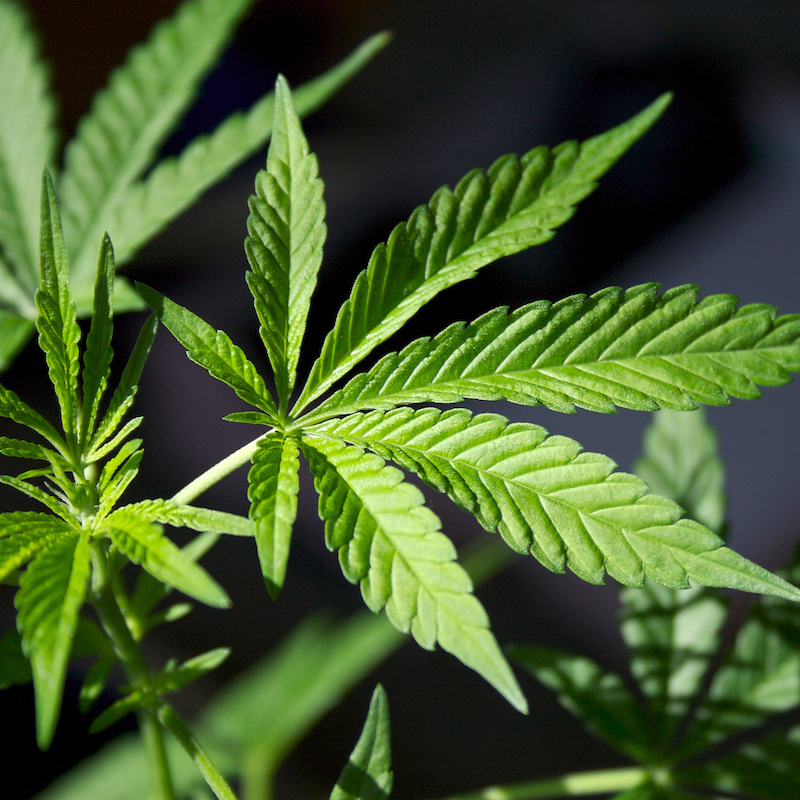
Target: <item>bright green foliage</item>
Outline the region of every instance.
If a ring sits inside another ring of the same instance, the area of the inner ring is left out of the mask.
[[[447,186],[440,189],[426,206],[420,206],[407,222],[396,226],[386,244],[377,246],[367,267],[357,278],[350,297],[343,305],[294,410],[298,413],[399,328],[435,295],[450,286],[474,276],[477,270],[501,257],[547,241],[554,235],[554,229],[568,220],[574,213],[574,206],[594,190],[596,182],[657,119],[669,103],[669,96],[663,96],[633,119],[580,145],[570,141],[550,151],[540,146],[519,159],[511,154],[500,159],[485,172],[476,169],[463,178],[452,192]]]
[[[90,110],[79,123],[75,137],[66,144],[62,173],[52,162],[55,156],[54,104],[43,63],[37,56],[38,44],[27,18],[15,0],[0,0],[0,259],[0,369],[4,368],[29,337],[37,310],[32,298],[39,283],[39,247],[37,223],[38,181],[44,168],[50,167],[61,196],[66,250],[73,268],[72,295],[82,316],[92,310],[92,285],[97,247],[106,232],[117,245],[117,265],[130,261],[136,251],[242,161],[259,149],[271,134],[275,96],[267,94],[245,112],[234,113],[209,134],[196,138],[177,156],[153,164],[163,143],[177,126],[252,0],[185,0],[172,17],[158,24],[147,41],[132,50],[124,64],[113,72],[107,86],[96,94]],[[297,113],[307,114],[319,107],[388,43],[387,34],[372,37],[337,66],[300,88],[297,95]],[[115,280],[117,311],[141,307],[140,299],[122,279]]]
[[[417,339],[401,352],[387,355],[367,373],[358,375],[311,413],[313,418],[419,402],[453,403],[463,399],[506,400],[527,405],[542,404],[557,411],[570,412],[579,407],[601,412],[613,412],[616,406],[641,410],[696,408],[697,403],[726,404],[729,396],[752,398],[760,395],[756,385],[777,385],[790,381],[788,370],[800,370],[800,316],[775,317],[775,309],[764,304],[736,308],[737,299],[728,295],[711,296],[697,303],[697,286],[683,286],[659,295],[655,283],[624,290],[612,287],[590,296],[576,295],[553,304],[540,300],[510,313],[504,308],[491,311],[469,325],[454,323],[433,339]]]
[[[392,782],[388,701],[382,686],[378,685],[374,691],[362,733],[330,796],[330,800],[386,800],[391,792]]]
[[[297,442],[290,437],[282,438],[277,432],[262,439],[252,460],[253,464],[249,477],[250,517],[255,525],[255,535],[258,554],[266,587],[272,599],[276,599],[285,579],[293,524],[296,516],[298,491],[299,451]]]
[[[296,378],[296,370],[311,297],[322,258],[322,247],[326,234],[325,205],[322,199],[323,186],[317,175],[317,159],[310,153],[285,80],[280,76],[276,85],[276,110],[273,134],[268,153],[266,170],[259,172],[256,178],[256,195],[251,198],[247,240],[245,246],[252,271],[247,273],[247,281],[255,300],[255,307],[260,323],[260,334],[273,368],[280,405],[285,408]]]
[[[117,387],[103,412],[111,365],[114,258],[110,240],[103,239],[97,271],[93,318],[81,360],[80,333],[70,290],[68,261],[62,235],[59,207],[50,177],[45,172],[41,198],[41,280],[37,295],[39,341],[59,405],[62,431],[58,431],[11,392],[0,387],[0,414],[40,434],[45,443],[2,437],[0,451],[6,456],[36,459],[42,466],[16,476],[0,475],[0,481],[42,504],[49,512],[0,512],[0,578],[18,581],[16,600],[21,651],[30,659],[36,700],[37,740],[44,749],[52,739],[59,714],[66,670],[85,600],[98,604],[109,590],[109,575],[119,570],[125,556],[164,583],[210,605],[227,606],[227,595],[200,566],[165,537],[160,522],[252,536],[252,524],[242,518],[198,508],[180,510],[178,504],[165,501],[117,508],[123,494],[137,474],[142,455],[141,440],[128,438],[141,419],[125,421],[154,332],[153,321],[148,321]],[[94,647],[99,659],[81,699],[88,706],[101,689],[114,660],[108,648]],[[159,695],[160,687],[138,684],[139,697]],[[146,631],[148,623],[142,618],[140,628]]]
[[[800,739],[797,729],[768,736],[769,728],[761,727],[772,715],[800,708],[800,617],[796,605],[765,597],[756,603],[721,661],[717,657],[727,603],[716,593],[701,586],[682,592],[648,583],[644,590],[625,589],[622,593],[622,634],[632,650],[631,670],[644,699],[644,705],[626,688],[622,679],[586,658],[541,647],[517,647],[513,655],[542,682],[556,692],[563,705],[583,720],[591,731],[644,766],[651,775],[640,788],[618,796],[615,800],[650,798],[678,800],[696,797],[692,790],[744,792],[749,799],[776,800],[795,796]],[[645,454],[639,465],[661,490],[683,500],[689,513],[700,512],[721,526],[722,495],[721,470],[713,433],[699,411],[688,415],[660,411],[645,438]],[[800,555],[787,575],[794,584],[800,583]],[[722,749],[709,749],[732,737]]]
[[[500,257],[549,239],[610,167],[655,121],[670,100],[665,95],[627,123],[588,141],[501,158],[488,171],[474,170],[453,190],[442,188],[379,246],[342,307],[292,411],[286,413],[325,233],[322,186],[283,78],[278,80],[276,134],[250,204],[246,250],[252,271],[247,274],[278,396],[271,402],[266,382],[228,336],[147,286],[138,287],[144,299],[195,360],[258,410],[231,413],[226,420],[265,425],[266,433],[250,446],[249,496],[263,576],[273,598],[283,583],[296,505],[298,441],[314,476],[328,549],[337,550],[344,575],[360,587],[366,604],[429,649],[437,644],[479,672],[520,709],[525,702],[451,545],[421,494],[386,460],[418,475],[428,486],[447,495],[518,552],[532,554],[551,571],[570,569],[587,581],[601,584],[606,573],[628,586],[643,586],[646,577],[672,588],[687,588],[691,580],[800,600],[800,591],[728,549],[716,533],[684,516],[678,504],[651,492],[640,478],[616,472],[611,460],[536,426],[463,410],[410,409],[409,403],[503,398],[572,412],[577,405],[608,412],[616,407],[691,409],[699,402],[728,403],[728,395],[754,397],[762,386],[787,382],[789,369],[800,369],[800,317],[780,317],[769,306],[737,306],[735,298],[719,296],[698,301],[696,287],[681,287],[659,296],[655,284],[533,304],[511,313],[502,307],[467,326],[458,322],[433,339],[422,339],[383,359],[303,416],[301,412],[437,294]]]

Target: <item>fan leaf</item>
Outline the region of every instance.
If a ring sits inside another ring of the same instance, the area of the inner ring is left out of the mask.
[[[487,413],[476,416],[461,408],[448,411],[402,408],[387,412],[376,411],[328,421],[310,429],[371,450],[409,470],[474,514],[487,530],[498,530],[512,549],[533,555],[549,569],[561,573],[566,566],[586,581],[602,584],[605,571],[624,585],[642,586],[645,575],[669,587],[686,588],[690,579],[713,586],[724,586],[800,600],[800,590],[724,547],[721,539],[699,523],[681,518],[683,512],[673,501],[648,493],[646,484],[635,476],[614,472],[615,464],[604,455],[584,452],[578,443],[564,436],[551,436],[540,426],[523,423],[509,424],[504,417]]]
[[[273,125],[274,95],[270,93],[259,100],[247,111],[231,115],[210,134],[197,137],[176,157],[160,161],[145,179],[128,187],[122,200],[109,212],[108,229],[115,244],[118,264],[126,263],[141,246],[198,199],[202,194],[244,160],[258,151],[269,138]],[[386,33],[369,38],[344,60],[318,77],[299,87],[293,94],[294,105],[301,118],[316,110],[366,65],[390,41]]]
[[[38,188],[43,169],[47,167],[52,157],[55,143],[55,133],[53,128],[54,104],[49,92],[47,71],[38,56],[39,45],[26,14],[20,4],[3,0],[0,4],[0,73],[3,77],[0,88],[0,168],[0,249],[9,262],[9,275],[4,275],[3,280],[12,279],[25,297],[31,298],[38,284]],[[31,305],[29,299],[15,307],[19,312],[27,312]]]
[[[125,63],[113,72],[106,87],[95,96],[91,110],[79,123],[77,133],[65,149],[65,167],[60,186],[65,210],[65,223],[69,248],[74,255],[74,266],[77,283],[85,282],[91,273],[93,254],[108,225],[108,214],[124,197],[125,190],[150,164],[164,141],[195,96],[203,77],[213,65],[235,26],[252,0],[186,0],[173,16],[157,25],[146,42],[132,49]]]
[[[527,405],[542,404],[556,411],[571,412],[580,407],[600,412],[613,412],[617,406],[639,410],[695,408],[698,403],[727,404],[729,396],[751,398],[760,396],[758,385],[774,386],[790,381],[789,370],[800,370],[800,315],[776,317],[774,308],[760,303],[736,308],[737,299],[729,295],[713,295],[698,302],[696,286],[681,286],[658,295],[658,284],[646,284],[625,290],[610,286],[590,296],[574,295],[553,304],[542,300],[508,313],[506,308],[494,309],[468,325],[454,323],[433,339],[420,339],[380,360],[370,371],[355,377],[308,416],[313,419],[360,410],[423,402],[453,403],[468,398],[489,400],[504,399]]]
[[[250,518],[255,526],[255,536],[259,559],[266,586],[271,598],[276,599],[283,585],[287,568],[292,529],[297,514],[297,493],[299,489],[299,452],[297,443],[294,439],[275,433],[260,440],[252,458],[253,465],[248,475],[248,497],[250,501]]]
[[[296,378],[297,365],[312,293],[316,284],[326,232],[322,182],[318,177],[317,159],[309,150],[286,80],[281,75],[276,82],[274,127],[267,158],[266,170],[259,171],[256,178],[256,194],[249,199],[248,236],[244,245],[252,271],[247,273],[247,281],[255,300],[255,307],[260,323],[260,334],[272,365],[281,406],[285,408]]]
[[[18,625],[22,635],[22,648],[31,661],[35,693],[37,738],[40,748],[46,749],[52,740],[60,710],[67,665],[80,611],[84,601],[90,576],[91,562],[88,538],[83,535],[63,535],[33,560],[23,574],[15,601],[18,611]]]
[[[552,239],[554,229],[572,217],[575,205],[596,187],[596,182],[631,145],[655,122],[670,100],[665,95],[628,122],[580,145],[570,141],[551,151],[540,147],[519,158],[512,155],[501,158],[487,171],[476,170],[468,174],[452,192],[447,186],[438,191],[427,206],[418,207],[407,223],[397,225],[386,244],[377,246],[366,270],[358,275],[350,296],[340,310],[333,330],[328,335],[296,407],[298,412],[327,389],[441,291],[474,275],[478,269],[504,256]]]
[[[440,531],[439,519],[425,506],[420,491],[402,480],[401,472],[384,464],[384,460],[328,436],[304,434],[301,445],[311,467],[320,500],[319,515],[325,522],[327,547],[338,550],[343,574],[353,583],[359,582],[366,605],[375,612],[384,608],[391,623],[403,632],[410,632],[422,647],[432,650],[437,643],[485,678],[518,709],[526,710],[525,699],[490,630],[485,610],[471,592],[473,586],[467,574],[455,561],[455,547]]]

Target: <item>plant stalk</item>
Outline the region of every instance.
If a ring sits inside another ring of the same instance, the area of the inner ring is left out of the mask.
[[[623,791],[634,788],[644,782],[648,776],[648,770],[642,767],[628,767],[566,774],[555,778],[498,786],[492,786],[473,792],[451,796],[441,800],[542,800],[587,795],[592,795]]]
[[[240,448],[222,460],[193,480],[171,498],[175,502],[183,504],[189,503],[223,478],[250,460],[257,447],[259,440],[264,437],[259,437]]]
[[[150,677],[143,657],[111,590],[110,582],[107,578],[94,594],[93,605],[119,659],[132,686],[140,687],[149,685]],[[140,709],[137,713],[139,727],[150,765],[150,770],[159,800],[177,800],[165,748],[161,725],[150,709]]]

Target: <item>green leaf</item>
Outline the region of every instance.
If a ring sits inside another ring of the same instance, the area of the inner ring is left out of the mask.
[[[387,800],[391,792],[393,777],[391,770],[390,729],[388,702],[383,687],[379,684],[373,693],[367,717],[360,737],[330,796],[330,800]]]
[[[4,309],[0,309],[0,373],[4,370],[11,362],[18,352],[22,349],[29,339],[34,329],[33,322]]]
[[[254,366],[224,332],[216,331],[199,317],[150,288],[137,283],[137,287],[144,299],[160,320],[185,348],[190,359],[204,368],[215,378],[229,385],[242,400],[257,407],[274,419],[277,415],[277,409],[261,377]]]
[[[68,245],[73,254],[77,283],[85,282],[91,273],[94,249],[108,228],[109,211],[122,200],[126,189],[150,164],[164,141],[194,98],[204,76],[214,64],[236,25],[250,4],[250,0],[189,0],[181,4],[174,16],[155,27],[147,42],[132,49],[125,63],[113,72],[106,88],[95,96],[90,112],[79,123],[77,132],[65,150],[65,167],[60,186],[64,203]]]
[[[12,476],[0,475],[0,483],[7,485],[24,494],[42,504],[59,517],[66,522],[71,524],[75,522],[74,518],[62,504],[52,496],[25,480]]]
[[[93,721],[89,729],[89,734],[95,734],[101,732],[116,723],[128,714],[136,711],[146,704],[143,701],[143,693],[137,690],[116,701],[101,712]]]
[[[249,199],[248,235],[245,248],[252,271],[247,273],[247,283],[254,297],[261,337],[272,365],[280,404],[284,409],[295,383],[297,366],[311,297],[322,260],[322,248],[326,235],[323,183],[319,178],[316,155],[311,154],[293,103],[289,87],[283,76],[278,77],[275,93],[275,122],[267,158],[266,170],[259,171],[256,178],[256,194]]]
[[[156,675],[152,679],[152,688],[159,696],[177,691],[181,689],[219,667],[230,655],[230,648],[217,648],[187,660],[178,666],[166,669]]]
[[[408,221],[395,228],[386,244],[376,247],[367,269],[358,276],[350,296],[339,312],[334,328],[328,335],[295,410],[299,412],[400,327],[437,293],[476,274],[477,270],[499,258],[551,239],[555,228],[570,219],[576,204],[594,190],[597,180],[660,116],[670,99],[666,94],[626,123],[580,145],[570,141],[550,152],[545,148],[534,149],[520,159],[512,155],[501,158],[486,172],[475,170],[462,179],[454,192],[445,186],[437,192],[428,205],[419,207]]]
[[[551,436],[540,426],[523,423],[508,424],[506,418],[491,414],[472,415],[468,410],[399,409],[387,412],[376,411],[328,421],[308,430],[368,448],[410,470],[473,514],[489,530],[498,530],[513,550],[530,553],[551,571],[562,572],[566,566],[586,581],[602,584],[605,572],[626,585],[642,586],[645,575],[667,586],[686,589],[689,580],[800,600],[800,590],[724,547],[720,538],[697,522],[683,519],[680,507],[665,498],[648,493],[646,484],[635,476],[614,472],[615,464],[604,455],[582,452],[579,443],[564,436]]]
[[[248,476],[248,497],[250,501],[250,518],[255,525],[255,536],[259,559],[267,590],[273,600],[277,598],[284,582],[288,561],[292,530],[297,510],[299,455],[297,441],[276,433],[267,436],[260,440],[252,458],[253,465]]]
[[[81,417],[81,441],[86,443],[93,432],[100,401],[106,388],[113,353],[111,343],[113,328],[113,302],[114,258],[113,249],[110,239],[105,236],[101,247],[97,271],[91,325],[86,341],[82,379],[83,406]]]
[[[20,569],[39,553],[65,537],[74,537],[76,531],[59,518],[46,514],[34,512],[12,512],[0,514],[0,581],[4,579],[15,570]]]
[[[274,95],[270,93],[259,100],[248,111],[232,114],[211,133],[197,137],[176,157],[160,161],[145,179],[128,187],[119,203],[109,212],[108,229],[115,244],[118,264],[127,262],[141,246],[198,199],[203,192],[216,183],[244,160],[258,151],[269,138],[273,124]],[[293,95],[296,111],[302,117],[317,109],[366,65],[389,42],[389,36],[383,32],[368,39],[339,64],[296,90]]]
[[[82,713],[87,713],[104,691],[111,673],[116,664],[116,659],[112,654],[95,660],[88,669],[81,687],[79,698],[79,708]]]
[[[58,203],[50,174],[45,172],[42,182],[40,255],[41,259],[41,283],[36,295],[36,304],[39,311],[36,321],[40,346],[45,354],[51,380],[60,404],[62,425],[68,441],[77,434],[78,418],[78,387],[80,330],[77,323],[75,307],[72,303],[69,284],[70,278],[69,264],[63,238]]]
[[[439,519],[425,506],[419,489],[403,481],[400,471],[385,465],[383,459],[324,435],[303,434],[302,447],[311,468],[320,498],[319,515],[325,522],[328,549],[338,549],[343,573],[353,583],[359,582],[365,603],[374,613],[384,608],[389,619],[401,632],[410,632],[422,647],[432,650],[437,643],[485,678],[517,709],[526,711],[526,702],[511,670],[490,631],[487,615],[472,591],[472,584],[466,572],[455,562],[455,547],[440,531]]]
[[[627,754],[636,761],[648,763],[652,760],[652,743],[647,718],[641,705],[626,687],[619,675],[606,671],[591,659],[546,647],[516,646],[507,651],[509,656],[523,666],[538,680],[557,694],[560,703],[583,722],[590,731],[613,747]]]
[[[18,626],[22,634],[22,649],[31,661],[35,693],[37,741],[41,749],[46,749],[52,740],[60,710],[67,665],[80,611],[83,604],[90,576],[91,562],[88,538],[84,534],[61,537],[34,559],[22,575],[15,601],[18,611]]]
[[[231,604],[226,593],[202,568],[183,555],[180,549],[164,536],[161,526],[144,521],[128,510],[120,509],[108,516],[103,522],[102,531],[120,551],[132,562],[140,565],[155,578],[208,605],[219,607],[227,607]]]
[[[0,386],[0,416],[8,418],[37,432],[58,449],[63,451],[66,447],[61,437],[51,425],[41,415],[26,404],[12,391]]]
[[[142,440],[134,439],[126,443],[115,456],[106,463],[101,471],[97,486],[99,494],[96,519],[98,522],[112,511],[119,499],[138,473],[139,465],[143,456],[143,451],[140,447]]]
[[[347,691],[367,675],[406,639],[382,617],[365,612],[335,624],[316,615],[306,619],[266,658],[222,690],[201,718],[198,728],[214,754],[236,769],[248,756],[257,758],[265,780],[269,779],[286,756],[326,713],[340,702]]]
[[[749,399],[761,395],[756,384],[770,386],[789,382],[789,370],[800,370],[800,315],[777,316],[774,307],[757,303],[737,308],[737,299],[729,295],[713,295],[697,302],[697,286],[681,286],[658,295],[658,284],[645,284],[625,290],[611,286],[590,296],[574,295],[553,304],[540,300],[509,313],[504,307],[489,312],[468,325],[457,322],[432,339],[422,338],[380,360],[369,372],[356,376],[310,415],[311,419],[368,408],[385,408],[424,401],[450,403],[469,398],[490,400],[503,399],[527,405],[541,404],[560,412],[573,412],[577,406],[600,412],[613,412],[617,406],[639,410],[671,409],[688,410],[700,403],[729,404],[728,395]]]
[[[52,158],[55,142],[53,126],[54,104],[49,92],[47,70],[38,56],[39,45],[25,12],[19,3],[5,1],[0,4],[0,73],[3,77],[0,87],[0,162],[0,242],[3,253],[10,261],[11,269],[24,293],[31,298],[38,283],[38,187],[42,172]]]
[[[42,445],[12,438],[0,436],[0,454],[12,457],[34,460],[42,460],[47,462],[60,457],[55,452]]]
[[[239,515],[178,503],[171,500],[155,499],[142,501],[125,506],[126,510],[147,521],[167,524],[177,527],[186,527],[196,531],[219,533],[240,536],[255,536],[254,524],[248,519]]]
[[[665,495],[679,504],[689,516],[701,522],[721,536],[726,514],[725,477],[724,465],[718,453],[716,432],[706,421],[705,413],[699,409],[693,412],[660,411],[656,413],[644,436],[644,453],[634,466],[635,473],[644,480],[654,492]]]

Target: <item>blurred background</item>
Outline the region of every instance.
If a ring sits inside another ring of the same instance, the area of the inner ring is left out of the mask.
[[[309,365],[373,247],[439,187],[504,154],[598,133],[628,118],[667,89],[676,100],[656,127],[616,166],[553,241],[487,269],[469,283],[443,294],[388,345],[401,345],[414,336],[435,334],[453,320],[472,319],[492,307],[654,280],[668,287],[697,282],[704,294],[722,292],[800,312],[800,4],[793,0],[676,0],[670,3],[626,0],[259,0],[181,128],[164,148],[168,155],[270,89],[279,70],[296,86],[342,58],[368,35],[387,28],[395,34],[391,46],[304,127],[326,185],[329,233],[301,369]],[[407,645],[346,699],[294,753],[280,779],[285,797],[327,793],[353,746],[375,681],[385,683],[392,714],[396,798],[426,797],[624,762],[592,739],[533,681],[520,676],[533,711],[524,719],[453,658]],[[264,591],[252,542],[220,543],[205,564],[233,597],[234,611],[197,610],[187,619],[152,636],[152,658],[187,657],[214,646],[234,647],[227,665],[182,701],[181,711],[191,717],[214,687],[264,654],[310,611],[324,607],[342,615],[360,607],[359,592],[342,579],[336,558],[325,550],[311,481],[304,482],[285,592],[273,605]],[[144,250],[125,274],[147,282],[228,333],[256,362],[266,366],[244,277],[247,202],[263,153],[245,164]],[[800,446],[797,385],[766,391],[763,399],[710,411],[727,460],[732,546],[770,569],[785,563],[797,540],[800,505],[794,461]],[[185,358],[182,349],[162,329],[145,372],[137,410],[144,415],[145,461],[131,496],[167,496],[253,436],[253,429],[220,421],[241,405],[231,392]],[[570,576],[551,575],[532,560],[517,565],[479,591],[500,641],[539,642],[582,651],[609,667],[624,669],[626,656],[615,625],[616,586],[591,587]],[[108,73],[177,2],[29,1],[60,100],[62,129],[68,137]],[[0,786],[0,798],[25,798],[102,740],[83,736],[88,722],[68,708],[50,753],[35,751],[30,692],[20,689],[3,693],[3,715],[28,726]],[[571,436],[631,469],[648,415],[569,415],[491,403],[490,410]],[[26,398],[43,389],[41,353],[30,345],[3,381]],[[238,472],[203,498],[212,507],[246,514],[245,471]],[[437,497],[430,497],[447,533],[460,545],[480,534],[478,524]],[[130,315],[118,319],[118,353],[130,347],[144,316]],[[11,592],[3,593],[3,630],[12,625]]]

